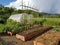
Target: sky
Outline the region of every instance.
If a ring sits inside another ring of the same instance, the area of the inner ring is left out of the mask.
[[[53,13],[59,13],[60,15],[60,0],[24,0],[23,4],[24,2],[24,5],[35,8],[40,12]],[[11,7],[19,9],[21,9],[22,1],[23,0],[0,0],[0,4],[2,4],[6,7]],[[26,9],[25,7],[24,9]]]
[[[17,1],[15,0],[0,0],[0,4],[5,5],[7,5],[12,2]]]

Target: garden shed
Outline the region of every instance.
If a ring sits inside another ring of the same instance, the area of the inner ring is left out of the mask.
[[[21,23],[25,21],[30,22],[32,22],[33,17],[34,16],[29,14],[23,13],[25,14],[15,14],[10,16],[9,19],[11,19],[17,22],[20,22]]]

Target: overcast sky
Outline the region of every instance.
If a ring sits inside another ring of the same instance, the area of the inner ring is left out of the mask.
[[[60,13],[60,0],[24,0],[24,5],[27,5],[31,7],[35,8],[39,10],[39,12],[43,12],[52,13]],[[12,7],[19,9],[21,9],[21,6],[20,6],[22,3],[21,4],[22,0],[14,0],[16,1],[12,1],[5,5],[5,6]]]

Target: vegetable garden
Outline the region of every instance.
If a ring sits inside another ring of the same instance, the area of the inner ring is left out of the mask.
[[[53,26],[54,27],[52,31],[54,32],[60,31],[60,21],[59,20],[60,18],[33,18],[33,23],[26,23],[26,22],[25,23],[20,23],[12,20],[7,20],[7,21],[6,20],[4,24],[0,23],[0,36],[2,32],[3,35],[6,33],[6,34],[10,34],[11,36],[18,33],[18,34],[24,35],[26,38],[28,34],[32,34],[32,37],[33,35],[38,32],[41,33],[41,32],[39,32],[39,31],[42,31],[42,30],[40,30],[41,27],[42,29],[45,29],[45,28],[42,28],[43,27],[47,25],[47,26]],[[38,31],[36,31],[37,29],[36,28],[40,29]],[[29,36],[28,36],[28,39],[29,39]],[[33,30],[34,28],[35,30]],[[32,29],[33,31],[31,31]],[[31,33],[34,33],[34,34]],[[58,28],[59,27],[59,28]],[[48,30],[48,29],[47,29]],[[37,34],[36,34],[37,35]],[[25,36],[26,35],[26,36]],[[27,40],[27,39],[26,40]]]

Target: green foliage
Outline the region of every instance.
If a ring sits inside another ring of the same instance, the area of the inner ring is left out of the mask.
[[[2,24],[0,24],[0,31],[1,33],[4,32],[4,25]]]
[[[39,12],[38,12],[31,10],[18,10],[14,8],[4,7],[0,9],[0,15],[7,15],[5,14],[9,15],[14,14],[19,14],[24,13],[31,14],[35,17],[39,15]]]
[[[34,24],[32,24],[20,23],[10,20],[8,20],[7,23],[8,27],[11,28],[12,32],[14,32],[26,30],[32,27],[30,26]]]
[[[5,25],[4,24],[0,24],[0,33],[5,32],[6,33],[8,31],[15,32],[19,30],[21,30],[20,25],[20,24],[14,21],[10,20],[9,19]]]
[[[3,15],[5,16],[1,15],[0,16],[0,23],[4,24],[5,22],[6,24],[6,21],[9,17],[9,15]]]
[[[14,10],[13,8],[4,7],[0,9],[0,15],[4,15],[7,14],[11,15]]]
[[[25,30],[30,27],[29,26],[29,25],[24,24],[26,23],[22,24],[21,24],[15,21],[9,19],[8,21],[7,19],[6,28],[7,31],[16,32]]]
[[[46,19],[40,19],[39,21],[37,17],[36,19],[32,19],[34,20],[34,24],[38,24],[43,25],[45,23]]]
[[[7,33],[5,32],[9,29],[6,25],[0,24],[0,33]]]
[[[7,20],[6,26],[10,29],[7,30],[14,32],[13,31],[21,29],[19,28],[20,24],[15,21],[11,20]]]
[[[43,22],[44,25],[48,25],[55,26],[60,26],[60,20],[59,22],[60,18],[34,18],[34,20],[40,22],[40,21]]]
[[[47,21],[43,24],[45,24],[53,26],[60,26],[60,21],[59,20],[60,18],[46,18]]]
[[[43,24],[51,25],[51,26],[55,25],[53,26],[59,26],[60,24],[60,22],[52,21],[47,21]]]

